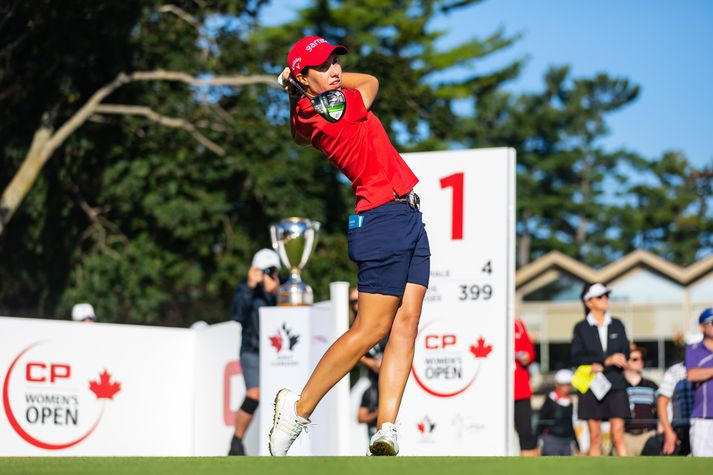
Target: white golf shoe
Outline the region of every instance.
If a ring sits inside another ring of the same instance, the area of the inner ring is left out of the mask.
[[[381,429],[372,436],[369,447],[369,454],[376,456],[396,456],[399,450],[397,440],[397,436],[396,425],[391,423],[383,423]]]
[[[304,429],[306,432],[311,421],[297,415],[295,409],[295,405],[300,397],[288,389],[283,388],[277,393],[274,404],[274,411],[273,424],[269,436],[269,451],[272,456],[285,456],[293,443]]]

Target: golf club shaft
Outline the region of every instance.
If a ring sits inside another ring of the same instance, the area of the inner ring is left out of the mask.
[[[309,97],[299,83],[300,82],[298,82],[290,76],[288,79],[291,84],[304,96],[309,98]]]

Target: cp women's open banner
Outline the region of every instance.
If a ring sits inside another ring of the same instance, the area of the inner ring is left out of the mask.
[[[507,148],[407,154],[403,157],[421,180],[415,189],[421,198],[423,216],[432,251],[430,283],[423,307],[411,376],[400,412],[400,443],[403,455],[507,455],[509,450],[513,423],[512,413],[514,357],[512,347],[514,290],[515,150]]]

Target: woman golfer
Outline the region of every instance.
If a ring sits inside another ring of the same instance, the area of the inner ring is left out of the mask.
[[[429,243],[418,207],[418,198],[412,190],[418,180],[391,143],[380,121],[370,110],[378,91],[378,80],[369,74],[343,73],[337,56],[348,52],[344,46],[330,44],[322,38],[310,35],[295,43],[288,54],[288,66],[279,78],[290,96],[292,137],[299,144],[309,144],[321,151],[351,181],[356,197],[356,215],[350,216],[348,226],[349,257],[358,264],[359,313],[352,327],[327,350],[299,395],[287,389],[279,390],[275,400],[275,413],[269,443],[271,455],[285,455],[293,442],[309,422],[309,418],[322,398],[379,340],[389,335],[380,370],[377,433],[370,439],[369,454],[374,455],[396,455],[398,451],[395,423],[412,363],[422,303],[428,286],[430,267]]]

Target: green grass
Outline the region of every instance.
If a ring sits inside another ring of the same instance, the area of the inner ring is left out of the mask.
[[[142,457],[7,457],[0,459],[0,475],[7,475],[53,475],[76,474],[141,475],[148,474],[167,475],[270,474],[281,475],[354,475],[358,474],[381,475],[465,475],[469,474],[496,475],[651,475],[655,474],[678,475],[713,474],[713,458],[634,457],[628,458],[551,457],[531,458],[505,457],[398,457],[394,458],[372,457],[295,457],[281,458],[259,457],[186,457],[164,458]]]

